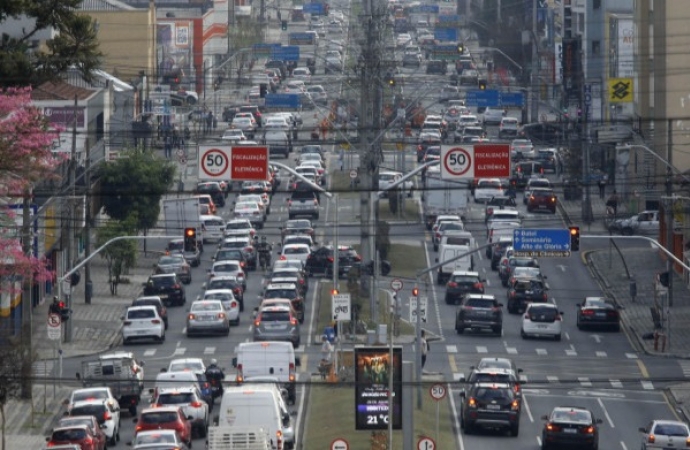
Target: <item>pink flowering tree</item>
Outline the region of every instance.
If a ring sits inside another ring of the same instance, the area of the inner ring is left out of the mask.
[[[0,196],[9,199],[9,203],[23,202],[30,199],[33,185],[39,181],[53,177],[61,160],[51,153],[56,130],[51,130],[41,111],[31,104],[30,88],[9,88],[0,92]],[[16,223],[21,223],[7,207],[0,209],[0,295],[13,297],[22,291],[23,286],[47,280],[53,276],[44,259],[35,257],[31,252],[25,252],[20,242],[21,228]],[[31,399],[32,374],[31,369],[34,356],[31,346],[31,328],[30,317],[23,317],[21,339],[8,336],[0,336],[5,339],[4,345],[0,345],[0,429],[4,429],[4,408],[7,401],[13,398]],[[4,432],[1,443],[4,449]],[[32,301],[29,297],[21,301]]]

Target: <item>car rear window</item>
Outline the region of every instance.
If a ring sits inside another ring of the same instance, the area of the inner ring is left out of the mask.
[[[157,404],[168,405],[188,404],[194,401],[194,397],[193,393],[187,392],[181,393],[161,394],[158,398]]]
[[[140,416],[142,423],[147,424],[157,424],[174,422],[178,420],[178,415],[174,412],[155,412],[151,413],[147,413]]]
[[[558,312],[554,308],[546,307],[531,307],[529,310],[529,317],[531,321],[536,322],[553,322],[558,314]]]
[[[264,298],[279,298],[288,299],[293,298],[297,296],[295,290],[285,289],[270,289],[265,292]]]
[[[164,277],[159,277],[151,278],[148,283],[156,287],[162,287],[173,286],[175,283],[175,279],[174,277],[166,276],[162,276]]]
[[[476,383],[486,382],[497,383],[510,383],[512,380],[508,374],[489,373],[481,372],[477,372],[473,374],[469,382]]]
[[[445,242],[449,245],[470,246],[471,243],[470,238],[465,237],[449,236]]]
[[[688,437],[688,429],[680,425],[674,424],[657,424],[654,428],[653,433],[659,435],[671,436]]]
[[[216,272],[231,272],[238,271],[240,267],[236,264],[220,264],[222,265],[218,265],[214,266],[213,270]]]
[[[552,190],[544,190],[540,189],[532,192],[532,195],[536,197],[550,197],[555,194],[554,193]]]
[[[135,309],[137,310],[132,310],[128,311],[128,319],[145,319],[154,318],[155,314],[153,310],[151,309]]]
[[[478,282],[477,278],[476,276],[460,275],[456,275],[452,277],[452,281],[458,283],[474,283]]]
[[[222,305],[214,302],[196,302],[192,305],[191,312],[209,312],[218,311],[222,309]]]
[[[106,409],[105,405],[101,404],[89,404],[71,408],[70,415],[77,416],[94,416],[98,418],[103,418]]]
[[[53,432],[52,437],[52,441],[73,441],[82,440],[86,438],[86,431],[82,429],[68,429],[64,430],[57,430]]]
[[[208,284],[208,289],[232,289],[235,287],[237,283],[233,281],[229,280],[211,280]]]
[[[297,191],[293,191],[291,197],[291,199],[296,200],[312,200],[316,198],[316,194],[312,191],[303,190],[299,190]]]
[[[223,221],[218,219],[205,219],[203,222],[205,226],[208,226],[221,227],[224,225]]]
[[[289,312],[285,311],[263,311],[261,315],[261,320],[265,322],[286,322],[290,320]]]
[[[477,388],[473,396],[479,399],[488,401],[495,400],[512,400],[513,396],[512,390],[508,389],[484,388]]]
[[[492,308],[494,305],[494,301],[489,299],[469,298],[463,305],[467,307],[478,308]]]

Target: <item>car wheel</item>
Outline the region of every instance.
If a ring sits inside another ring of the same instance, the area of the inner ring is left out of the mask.
[[[621,326],[620,328],[620,324],[617,324],[613,326],[613,331],[618,332],[620,332]]]
[[[445,303],[449,305],[453,304],[455,302],[451,300],[453,299],[447,295],[445,297]]]
[[[554,339],[556,341],[561,341],[562,337],[561,333],[560,333],[556,335],[555,334]]]
[[[464,434],[466,435],[470,435],[474,432],[473,425],[469,424],[471,423],[465,422],[464,429]]]
[[[134,417],[137,415],[137,406],[135,405],[131,405],[128,410],[131,416]]]
[[[433,244],[433,249],[434,251],[438,251],[439,247],[437,244]]]
[[[162,344],[165,340],[165,333],[163,333],[161,337],[159,339],[159,343],[161,343]]]
[[[516,437],[519,435],[519,425],[513,425],[510,430],[511,436]]]
[[[493,329],[492,327],[492,331],[499,336],[503,335],[502,334],[502,327],[494,327]]]
[[[456,333],[459,334],[463,334],[464,332],[464,327],[456,325]]]
[[[522,339],[527,339],[528,337],[524,330],[525,329],[521,329],[520,334]]]
[[[111,436],[113,437],[107,440],[107,444],[114,446],[116,445],[117,441],[115,433]]]
[[[437,278],[437,283],[438,285],[442,285],[444,280],[443,279],[443,278],[440,273],[439,275],[438,273]]]
[[[123,337],[123,343],[122,341],[123,346],[126,345],[128,345],[129,341],[128,339]]]

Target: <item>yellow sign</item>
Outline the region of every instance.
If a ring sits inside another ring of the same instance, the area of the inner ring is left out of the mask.
[[[633,102],[634,98],[633,78],[608,78],[608,97],[609,103],[628,103]]]
[[[341,143],[340,145],[342,149],[348,151],[350,147],[349,143],[345,142]]]
[[[397,150],[402,151],[404,148],[404,144],[401,142],[397,142],[396,145]]]

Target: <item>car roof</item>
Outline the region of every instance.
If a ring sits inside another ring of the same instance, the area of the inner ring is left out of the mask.
[[[170,406],[162,405],[164,406],[160,406],[149,408],[143,409],[139,414],[140,416],[145,414],[161,412],[177,412],[181,411],[179,406]],[[166,389],[162,389],[160,390],[164,390]]]
[[[452,272],[451,276],[461,275],[468,276],[479,276],[479,273],[474,271],[467,271],[461,270],[457,270]]]
[[[472,298],[478,299],[495,300],[495,296],[494,295],[484,294],[467,294],[465,297],[465,299]]]
[[[126,311],[152,310],[157,311],[156,307],[152,305],[140,305],[136,306],[129,306]]]
[[[296,284],[294,283],[271,283],[265,288],[266,290],[279,289],[296,289]]]
[[[183,386],[168,388],[159,388],[157,392],[159,396],[160,395],[162,394],[181,393],[188,393],[196,391],[198,389],[194,386],[193,386],[185,385],[187,386]]]

